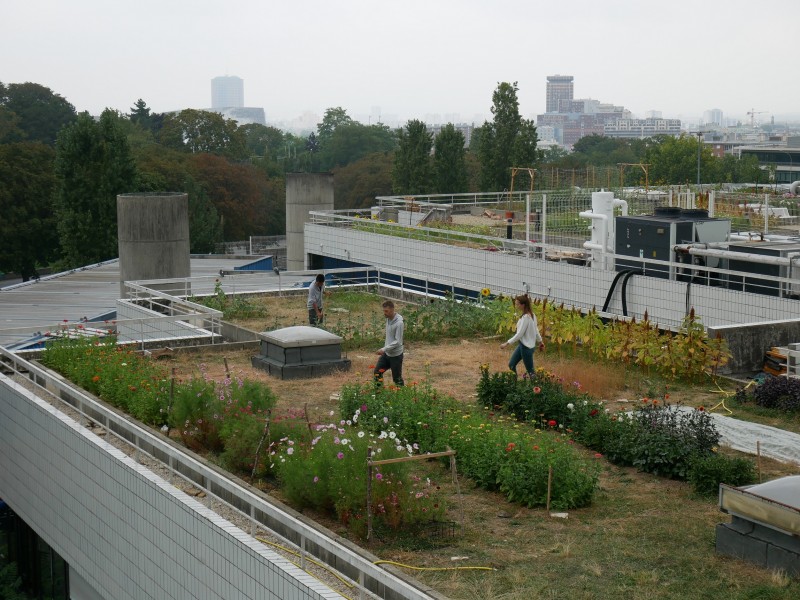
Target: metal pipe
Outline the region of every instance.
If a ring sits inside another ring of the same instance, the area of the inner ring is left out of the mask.
[[[789,266],[796,258],[800,258],[800,254],[784,257],[772,256],[768,256],[760,254],[738,252],[727,250],[694,247],[693,245],[674,245],[673,250],[677,253],[687,253],[691,255],[706,256],[720,258],[737,260],[762,264],[785,266]]]

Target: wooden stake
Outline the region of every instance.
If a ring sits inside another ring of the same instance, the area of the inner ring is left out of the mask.
[[[552,466],[553,465],[549,466],[548,477],[547,493],[546,504],[546,509],[549,514],[550,509],[551,497],[552,482],[553,470]]]
[[[371,459],[372,453],[372,447],[369,445],[367,452],[367,501],[366,505],[367,519],[367,540],[371,540],[372,528],[371,494],[372,488],[371,482],[372,480],[372,463]]]
[[[760,441],[757,441],[757,468],[759,484],[762,481],[761,460]]]

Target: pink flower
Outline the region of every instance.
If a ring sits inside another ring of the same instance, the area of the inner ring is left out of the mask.
[[[294,453],[294,449],[293,447],[289,447],[286,452],[288,456],[289,455],[292,455]]]
[[[337,459],[341,459],[340,460],[344,458],[344,456],[343,452],[339,452],[337,455]]]
[[[382,480],[383,477],[381,473],[377,473],[376,475],[376,479],[378,480]]]
[[[319,481],[319,477],[317,476],[316,475],[313,479],[313,482],[316,483]]]

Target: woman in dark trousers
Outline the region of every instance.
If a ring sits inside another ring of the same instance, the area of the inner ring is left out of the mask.
[[[521,295],[514,298],[515,307],[523,313],[517,322],[515,335],[500,345],[502,349],[515,342],[519,342],[509,361],[509,369],[516,374],[517,364],[522,360],[525,366],[527,377],[534,377],[534,365],[533,356],[534,350],[538,344],[540,350],[544,350],[544,343],[538,328],[537,320],[531,309],[530,298],[526,295]]]

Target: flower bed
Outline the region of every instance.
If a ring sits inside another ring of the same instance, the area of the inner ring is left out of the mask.
[[[363,406],[373,418],[362,419],[362,423],[372,432],[382,431],[386,427],[391,427],[403,438],[418,440],[420,452],[438,452],[450,448],[456,451],[459,471],[474,480],[478,486],[504,493],[509,500],[530,507],[547,505],[548,471],[553,470],[550,505],[561,510],[589,505],[596,488],[600,468],[595,461],[584,457],[564,432],[542,430],[520,424],[513,419],[467,410],[454,399],[441,396],[428,385],[384,388],[368,384],[344,386],[341,396],[341,414],[348,414]]]
[[[636,467],[640,470],[661,476],[692,481],[698,493],[705,493],[723,483],[737,486],[753,482],[752,461],[717,454],[719,435],[710,416],[703,408],[682,410],[657,399],[644,398],[629,411],[612,413],[601,403],[595,402],[580,392],[580,383],[566,384],[540,368],[532,379],[517,379],[512,372],[490,374],[485,364],[481,369],[481,379],[478,385],[478,402],[488,410],[503,411],[518,419],[567,432],[583,445],[604,455],[615,464]]]

